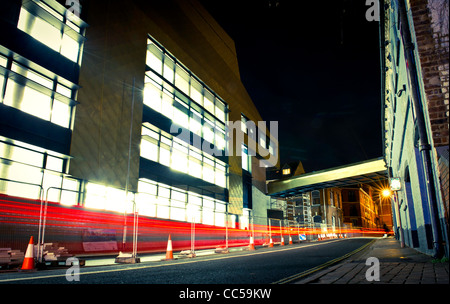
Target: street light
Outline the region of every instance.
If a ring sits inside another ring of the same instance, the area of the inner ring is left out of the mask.
[[[391,192],[389,189],[384,189],[382,192],[383,197],[386,198],[390,197],[392,193]]]

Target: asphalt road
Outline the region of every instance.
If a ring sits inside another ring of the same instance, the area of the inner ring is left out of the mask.
[[[26,273],[0,273],[0,284],[14,283],[37,284],[169,284],[267,284],[277,282],[291,276],[301,273],[347,254],[370,242],[371,238],[355,238],[353,239],[337,239],[319,242],[279,246],[272,248],[259,248],[255,251],[244,251],[225,254],[218,254],[194,258],[189,258],[166,261],[149,262],[130,265],[116,265],[89,267],[80,267],[79,281],[67,281],[66,276],[67,269],[56,269]]]

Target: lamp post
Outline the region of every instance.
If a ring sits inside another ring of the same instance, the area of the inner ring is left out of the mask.
[[[399,177],[391,177],[390,180],[390,190],[393,192],[394,196],[395,205],[397,218],[399,227],[400,227],[399,232],[400,236],[401,248],[404,248],[405,246],[404,236],[401,219],[400,208],[399,204],[398,199],[397,191],[401,190],[401,182]]]

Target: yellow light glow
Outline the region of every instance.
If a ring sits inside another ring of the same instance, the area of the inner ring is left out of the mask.
[[[391,195],[391,191],[388,189],[384,189],[382,192],[383,197],[390,197]]]

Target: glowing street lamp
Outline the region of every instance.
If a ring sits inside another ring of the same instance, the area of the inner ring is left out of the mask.
[[[399,177],[395,177],[397,178],[391,178],[390,181],[390,189],[393,191],[397,191],[401,190],[401,182]]]
[[[387,189],[385,189],[382,191],[382,195],[385,199],[386,198],[390,197],[392,193],[391,190]]]

